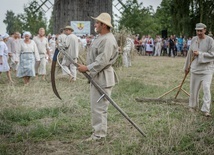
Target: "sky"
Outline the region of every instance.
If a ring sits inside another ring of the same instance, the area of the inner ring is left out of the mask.
[[[23,11],[24,7],[24,4],[28,4],[31,0],[0,0],[1,1],[0,18],[0,34],[4,34],[6,31],[6,26],[3,22],[4,18],[5,20],[5,15],[7,11],[8,10],[9,10],[13,11],[16,15],[20,13],[21,13],[25,12]],[[159,6],[162,0],[138,0],[139,4],[141,2],[143,2],[143,6],[148,7],[146,6],[152,5],[155,11],[158,5]],[[49,20],[50,18],[52,9],[50,9],[46,14],[47,19]],[[52,2],[54,2],[54,0],[49,0]],[[40,0],[36,0],[39,2],[40,2]]]

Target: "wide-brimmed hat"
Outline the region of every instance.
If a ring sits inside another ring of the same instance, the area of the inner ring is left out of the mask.
[[[202,30],[207,28],[205,24],[201,23],[197,23],[195,29],[196,30]]]
[[[107,26],[112,27],[111,20],[111,16],[107,13],[101,13],[98,17],[94,18],[96,17],[91,17],[91,18],[101,22],[102,23],[106,24]]]
[[[63,29],[65,30],[66,29],[71,29],[69,30],[74,31],[72,27],[71,26],[67,26]]]

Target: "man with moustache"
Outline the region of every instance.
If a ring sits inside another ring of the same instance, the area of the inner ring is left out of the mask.
[[[96,39],[92,42],[88,51],[87,60],[87,66],[83,65],[79,65],[78,70],[81,72],[89,72],[94,81],[98,83],[104,90],[108,96],[111,96],[112,88],[116,84],[118,80],[116,76],[115,72],[112,66],[116,60],[118,53],[118,47],[117,42],[114,36],[110,31],[112,27],[111,20],[111,16],[107,13],[102,13],[96,18],[92,17],[95,21],[95,31],[99,34]],[[92,125],[94,131],[92,135],[85,141],[92,141],[97,140],[103,138],[107,136],[107,112],[109,104],[109,101],[104,98],[98,101],[101,95],[95,87],[91,83],[90,88],[90,101],[91,105]]]
[[[186,73],[186,75],[189,71],[191,72],[190,85],[190,90],[189,107],[191,112],[195,110],[196,110],[199,100],[199,90],[202,84],[203,92],[203,104],[201,110],[205,116],[209,117],[210,115],[211,95],[210,89],[213,75],[214,71],[214,40],[210,37],[206,35],[205,36],[206,30],[206,25],[202,23],[198,23],[195,28],[197,36],[192,38],[191,44],[189,49],[184,68]],[[189,68],[190,65],[190,70]]]

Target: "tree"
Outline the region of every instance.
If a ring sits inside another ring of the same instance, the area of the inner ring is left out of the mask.
[[[122,12],[122,16],[118,22],[119,22],[119,29],[122,29],[120,28],[125,27],[132,31],[133,33],[138,34],[156,34],[157,31],[159,31],[158,28],[157,24],[153,21],[155,20],[153,16],[153,9],[151,6],[146,8],[147,7],[143,7],[143,3],[138,4],[136,0],[127,0],[125,4],[124,5],[125,8],[124,9]]]
[[[157,8],[157,10],[154,16],[155,18],[155,22],[159,25],[161,30],[167,30],[168,33],[171,34],[173,33],[172,22],[173,24],[172,20],[171,9],[171,1],[173,0],[162,0],[161,4]]]
[[[53,9],[51,16],[51,17],[49,21],[47,33],[50,34],[48,33],[53,34],[54,26],[53,28],[54,22],[54,11]]]
[[[21,32],[22,30],[23,23],[22,22],[20,19],[20,16],[22,15],[17,15],[17,17],[13,11],[7,11],[6,13],[6,17],[3,21],[6,25],[6,29],[7,33],[11,34],[16,31],[17,31]]]
[[[39,28],[43,27],[44,28],[46,29],[47,27],[47,20],[44,15],[44,13],[39,9],[37,12],[36,10],[38,6],[38,3],[36,1],[32,1],[31,3],[30,1],[28,8],[26,4],[24,7],[24,13],[22,17],[23,22],[24,20],[23,31],[29,31],[34,35],[36,35],[38,32]]]

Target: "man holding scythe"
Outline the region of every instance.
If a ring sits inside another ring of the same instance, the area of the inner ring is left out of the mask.
[[[116,60],[118,53],[118,47],[117,42],[114,36],[110,31],[112,27],[111,20],[111,16],[107,13],[101,13],[97,18],[91,17],[96,20],[95,25],[95,31],[99,34],[97,38],[92,42],[88,51],[87,60],[87,66],[79,64],[78,70],[81,72],[89,72],[91,77],[101,86],[108,96],[111,96],[112,88],[118,81],[117,77],[113,68],[112,65]],[[102,98],[99,92],[92,83],[90,86],[90,98],[92,118],[92,126],[94,130],[93,135],[85,141],[91,141],[99,139],[106,137],[107,133],[107,113],[109,102],[106,98]]]
[[[198,23],[195,28],[197,36],[192,39],[189,51],[186,60],[184,68],[187,75],[189,71],[191,72],[190,85],[190,94],[189,103],[190,111],[195,111],[197,104],[198,106],[199,90],[202,83],[204,96],[203,97],[203,104],[201,110],[204,114],[205,116],[209,117],[210,115],[211,95],[210,88],[214,71],[214,40],[210,37],[206,35],[205,36],[206,29],[206,25],[202,23]]]

